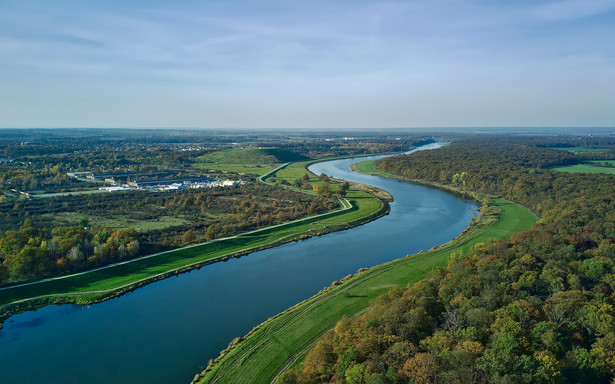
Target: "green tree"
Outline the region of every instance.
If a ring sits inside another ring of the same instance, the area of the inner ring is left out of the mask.
[[[196,238],[196,237],[195,233],[191,230],[187,230],[182,237],[182,240],[183,244],[189,244],[193,242]]]
[[[79,222],[79,226],[82,227],[88,227],[89,223],[89,220],[87,216],[84,216],[80,218]]]
[[[364,384],[365,382],[364,378],[365,374],[365,366],[362,364],[356,364],[346,371],[345,377],[348,384]]]

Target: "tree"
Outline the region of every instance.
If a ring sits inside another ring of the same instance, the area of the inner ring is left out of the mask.
[[[83,255],[78,244],[70,249],[67,255],[67,258],[73,262],[77,262],[82,260],[83,259]]]
[[[187,230],[182,237],[182,240],[183,244],[188,244],[192,243],[195,239],[196,237],[193,231],[191,230]]]
[[[320,184],[314,184],[313,187],[314,191],[320,196],[323,197],[329,197],[329,199],[332,195],[332,192],[330,188],[330,183],[328,179],[324,179]]]
[[[0,283],[4,283],[9,277],[10,273],[9,274],[9,269],[3,264],[0,263]]]
[[[84,216],[80,218],[79,222],[79,226],[82,227],[88,227],[89,223],[89,220],[87,216]]]
[[[34,247],[27,245],[15,256],[7,259],[10,274],[18,280],[38,278],[50,273],[54,264],[49,257],[49,251],[46,249],[38,247]]]
[[[407,361],[404,366],[403,371],[407,376],[415,382],[421,384],[427,384],[434,383],[437,372],[437,360],[431,353],[419,353]]]
[[[58,245],[57,241],[52,240],[47,243],[47,246],[50,252],[53,259],[55,259],[56,255],[56,253],[58,250]]]
[[[356,364],[346,371],[345,377],[348,384],[361,384],[365,383],[364,377],[365,373],[365,366],[362,364]]]
[[[121,261],[127,254],[127,248],[125,243],[123,241],[118,247],[118,256]]]
[[[215,239],[220,235],[222,228],[220,224],[216,223],[215,223],[209,226],[208,225],[205,236],[207,241],[210,241]]]

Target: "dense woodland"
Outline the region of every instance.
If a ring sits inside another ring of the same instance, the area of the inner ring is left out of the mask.
[[[246,146],[264,148],[281,163],[335,156],[396,152],[410,149],[416,145],[433,142],[433,139],[414,135],[389,136],[372,135],[344,140],[344,133],[330,133],[326,135],[286,136],[277,134],[261,135],[222,132],[215,134],[210,131],[140,131],[86,129],[82,130],[24,130],[0,130],[0,199],[16,193],[12,190],[39,193],[50,193],[72,191],[95,188],[103,184],[83,182],[67,176],[66,172],[89,171],[99,174],[119,172],[140,172],[145,174],[142,178],[157,178],[156,173],[161,172],[167,177],[193,177],[202,176],[202,171],[198,166],[202,155],[221,150]]]
[[[551,166],[576,162],[576,155],[567,151],[539,148],[534,141],[492,139],[456,143],[436,151],[427,151],[381,160],[378,165],[383,170],[410,178],[449,185],[507,198],[526,206],[542,217],[531,230],[514,235],[510,240],[479,245],[470,254],[452,254],[447,268],[434,270],[426,279],[402,289],[395,289],[379,299],[371,309],[353,320],[343,319],[307,355],[303,369],[289,371],[278,380],[282,383],[542,383],[609,383],[615,376],[615,191],[615,177],[607,175],[558,173],[545,169]]]
[[[335,200],[272,187],[254,182],[241,186],[167,192],[148,192],[142,191],[63,196],[23,200],[0,203],[0,284],[19,282],[78,271],[157,251],[169,249],[186,244],[210,240],[269,225],[323,212],[338,206]],[[175,217],[183,219],[183,223],[154,230],[139,230],[139,222],[155,221],[162,217]],[[89,224],[97,217],[112,217],[135,223],[134,228],[117,229]],[[74,217],[74,223],[64,223],[61,217]]]
[[[106,184],[68,177],[67,172],[90,171],[98,174],[130,172],[131,180],[188,177],[241,177],[222,170],[209,170],[203,175],[203,155],[226,149],[249,147],[261,149],[277,163],[329,156],[396,151],[433,140],[415,135],[389,136],[375,135],[344,139],[345,133],[281,135],[277,133],[261,134],[235,132],[72,129],[68,130],[2,130],[0,137],[0,285],[15,283],[84,270],[121,260],[196,242],[209,240],[326,211],[337,206],[327,180],[323,181],[314,196],[257,184],[251,175],[241,175],[244,180],[253,181],[241,187],[205,189],[157,193],[140,191],[83,194],[38,198],[29,198],[42,193],[71,192],[94,189]],[[309,180],[297,180],[299,188],[313,190]]]

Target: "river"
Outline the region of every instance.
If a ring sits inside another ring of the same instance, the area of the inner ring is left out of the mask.
[[[330,283],[363,267],[369,267],[442,244],[457,236],[469,223],[475,212],[476,204],[442,191],[401,181],[359,174],[349,170],[349,164],[366,158],[329,161],[312,165],[309,169],[317,174],[324,173],[334,177],[373,185],[386,190],[394,196],[390,214],[366,225],[254,253],[246,257],[212,265],[151,284],[109,301],[90,306],[68,305],[50,306],[16,315],[8,319],[0,333],[0,382],[13,384],[30,383],[87,384],[110,383],[186,384],[236,336],[242,336],[259,323],[292,305],[311,296]],[[420,149],[432,149],[438,145],[429,145]]]

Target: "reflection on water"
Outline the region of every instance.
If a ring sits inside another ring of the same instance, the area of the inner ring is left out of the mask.
[[[440,191],[399,181],[357,174],[349,171],[348,164],[357,161],[349,159],[316,164],[311,167],[317,174],[324,172],[332,176],[375,185],[392,193],[395,199],[389,215],[363,226],[254,253],[240,259],[233,259],[148,285],[118,298],[88,307],[71,305],[51,306],[14,316],[8,320],[0,334],[0,368],[3,383],[162,383],[188,383],[210,358],[214,358],[234,337],[243,335],[256,325],[288,307],[314,294],[332,282],[363,267],[368,267],[444,243],[457,236],[472,219],[476,205]]]

